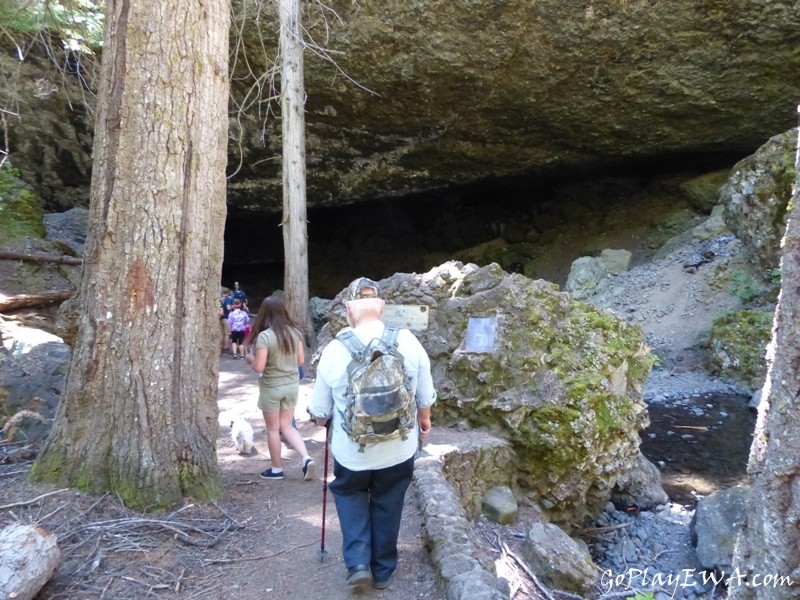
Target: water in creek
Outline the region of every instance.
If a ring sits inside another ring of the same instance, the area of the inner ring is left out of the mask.
[[[673,502],[693,506],[701,498],[719,489],[725,489],[747,481],[746,468],[757,413],[748,407],[749,398],[741,395],[719,394],[706,394],[660,402],[649,402],[648,407],[651,423],[642,433],[641,451],[649,460],[659,466],[665,491]]]

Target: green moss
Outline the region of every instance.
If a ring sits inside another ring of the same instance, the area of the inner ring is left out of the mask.
[[[83,472],[78,475],[75,482],[74,486],[80,491],[89,493],[93,491],[92,483],[92,479],[87,472]]]
[[[638,413],[630,397],[615,394],[609,381],[612,371],[619,370],[627,378],[626,386],[641,386],[649,373],[654,359],[644,348],[642,331],[604,311],[600,311],[585,303],[573,303],[564,319],[565,308],[552,296],[530,310],[528,324],[508,333],[512,344],[527,343],[541,348],[549,372],[556,376],[563,395],[558,403],[535,407],[511,436],[524,466],[535,478],[566,475],[582,467],[590,457],[618,435],[625,435],[637,425]],[[499,362],[486,371],[495,382],[510,371],[531,365],[514,365]],[[515,357],[522,353],[511,352],[506,355]]]
[[[46,234],[45,230],[42,211],[34,194],[18,177],[18,173],[14,169],[0,168],[0,238],[7,240],[23,237],[42,237]]]
[[[766,373],[765,352],[766,346],[770,339],[774,314],[770,312],[743,310],[723,314],[715,319],[710,335],[711,351],[709,361],[709,370],[716,375],[747,385],[755,389],[762,385]]]
[[[29,472],[28,476],[31,481],[39,483],[52,483],[54,484],[61,483],[62,471],[62,459],[51,452],[46,451],[38,455]]]
[[[775,161],[770,167],[773,185],[760,188],[757,194],[761,202],[773,198],[778,200],[772,220],[772,227],[778,233],[778,237],[782,238],[788,212],[791,208],[793,188],[797,180],[796,159],[796,136],[785,136],[779,160]]]

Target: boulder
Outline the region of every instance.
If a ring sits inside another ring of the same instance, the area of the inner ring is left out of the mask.
[[[574,299],[578,300],[587,298],[596,293],[600,284],[607,276],[609,272],[606,266],[606,262],[602,258],[584,256],[573,261],[565,286],[566,291],[570,293]]]
[[[44,222],[46,230],[46,240],[61,242],[77,256],[83,256],[88,226],[88,209],[80,207],[75,207],[60,213],[49,213],[44,216]]]
[[[518,507],[516,499],[512,490],[506,486],[498,486],[492,488],[487,491],[483,498],[482,507],[483,512],[489,520],[502,525],[508,525],[512,523],[516,520],[518,513]]]
[[[719,377],[740,385],[752,392],[761,388],[765,380],[767,371],[766,357],[767,347],[771,338],[774,312],[766,310],[741,310],[724,313],[715,319],[709,335],[709,348],[707,364],[708,370]]]
[[[551,283],[504,272],[496,263],[482,268],[451,261],[422,274],[397,274],[379,282],[387,303],[428,306],[428,327],[415,332],[430,356],[439,399],[432,412],[435,424],[481,429],[510,442],[518,458],[517,484],[554,522],[579,527],[584,517],[595,513],[605,506],[617,481],[625,478],[639,460],[639,430],[649,423],[641,392],[653,360],[640,329],[588,304],[574,301]],[[329,321],[320,334],[320,348],[346,324],[342,292],[330,304]]]
[[[597,582],[599,569],[587,551],[558,527],[550,523],[536,521],[528,531],[522,552],[525,559],[535,573],[543,578],[549,586],[556,589],[581,594],[583,598]]]
[[[0,359],[0,419],[4,415],[9,416],[26,409],[38,412],[47,419],[53,419],[65,383],[70,357],[70,348],[63,343],[54,341],[47,341],[28,348],[26,352],[16,354],[10,353]],[[4,337],[8,330],[3,329]]]
[[[667,502],[669,498],[661,483],[661,474],[657,467],[640,452],[634,468],[624,477],[618,480],[611,497],[614,504],[625,509],[632,507],[643,510],[651,509]]]
[[[732,558],[737,537],[745,518],[750,495],[750,486],[737,486],[732,488],[717,491],[699,501],[692,523],[693,536],[696,541],[696,552],[698,559],[704,568],[718,570],[729,574],[732,570]]]
[[[679,188],[687,197],[691,205],[699,211],[708,214],[719,203],[720,191],[723,185],[726,183],[730,173],[730,169],[723,169],[695,177],[680,183]]]
[[[618,275],[624,272],[628,269],[633,254],[629,251],[624,249],[605,249],[601,251],[600,257],[608,273],[612,275]]]
[[[788,205],[796,179],[795,162],[797,147],[798,130],[796,128],[779,135],[773,136],[754,153],[736,164],[731,171],[728,180],[721,189],[720,200],[725,206],[725,220],[729,228],[742,242],[752,262],[766,279],[779,265],[782,240],[786,227]]]

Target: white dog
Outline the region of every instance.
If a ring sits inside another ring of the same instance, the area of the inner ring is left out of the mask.
[[[239,454],[250,454],[254,446],[254,433],[250,424],[244,418],[238,418],[231,422],[231,438]]]

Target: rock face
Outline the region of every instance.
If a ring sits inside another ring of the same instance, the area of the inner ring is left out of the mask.
[[[718,491],[699,501],[692,525],[693,534],[696,539],[696,552],[702,566],[708,569],[717,569],[723,572],[731,572],[734,549],[737,537],[746,518],[748,502],[752,499],[749,486],[737,486],[732,488]]]
[[[309,206],[336,205],[370,198],[391,197],[494,178],[635,161],[661,161],[682,155],[725,152],[742,155],[793,124],[800,73],[796,52],[800,34],[800,18],[793,0],[777,0],[754,3],[617,1],[565,2],[558,0],[471,0],[465,4],[441,0],[388,0],[379,4],[334,0],[322,4],[307,2],[304,23],[309,34],[305,70]],[[73,72],[65,74],[67,89],[46,60],[31,54],[21,64],[13,47],[0,60],[10,85],[3,91],[24,99],[19,120],[11,123],[11,160],[47,202],[47,210],[60,210],[86,202],[91,164],[91,98]],[[245,16],[244,39],[232,61],[231,135],[229,203],[233,209],[277,211],[281,210],[280,119],[264,107],[273,89],[262,77],[256,85],[252,75],[269,73],[277,51],[277,20],[271,3],[250,3],[235,10],[238,20]]]
[[[382,294],[390,304],[422,304],[430,308],[428,328],[416,333],[430,356],[439,397],[433,415],[436,425],[482,429],[510,441],[519,459],[519,484],[552,520],[568,527],[580,524],[584,516],[598,512],[606,504],[616,483],[626,477],[638,461],[639,430],[649,422],[640,391],[653,362],[640,329],[584,303],[574,301],[550,283],[504,272],[495,264],[480,268],[451,261],[423,275],[399,274],[381,282]],[[331,302],[329,324],[322,329],[321,345],[346,324],[340,295]],[[473,340],[476,325],[484,325],[484,339]]]
[[[796,179],[795,163],[797,147],[798,132],[796,128],[773,137],[752,154],[735,165],[721,191],[721,200],[725,205],[725,220],[731,231],[742,241],[754,265],[758,267],[766,280],[779,265],[782,239],[785,233],[789,202]]]
[[[708,370],[712,373],[742,386],[752,392],[761,388],[765,381],[767,370],[766,358],[767,350],[772,334],[774,311],[766,310],[742,310],[725,313],[716,318],[709,334],[709,354],[707,364]]]

